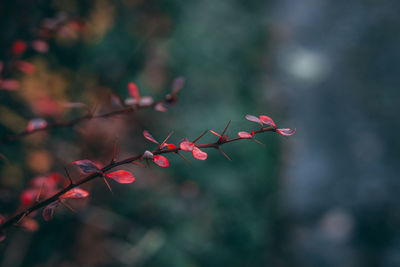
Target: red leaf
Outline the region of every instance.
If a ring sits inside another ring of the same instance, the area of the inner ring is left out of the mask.
[[[3,230],[4,231],[0,231],[0,242],[4,241],[6,237],[6,232]],[[1,215],[0,216],[0,225],[1,225],[5,222],[5,218]]]
[[[242,131],[238,133],[238,136],[241,138],[247,139],[252,138],[253,135],[247,132],[243,131]]]
[[[35,65],[26,61],[23,61],[21,60],[16,62],[17,69],[29,75],[34,73],[35,71]]]
[[[169,166],[169,162],[167,158],[165,156],[159,155],[155,155],[153,161],[156,164],[161,167],[167,167]]]
[[[189,151],[189,152],[193,150],[194,146],[195,145],[187,140],[185,140],[181,142],[180,145],[181,150],[185,151]]]
[[[4,231],[0,231],[0,242],[4,241],[6,237],[6,232]]]
[[[119,170],[106,174],[105,176],[116,181],[117,182],[122,184],[126,184],[133,183],[135,180],[134,176],[129,172],[124,170]]]
[[[36,51],[40,53],[47,53],[49,49],[49,46],[47,42],[42,40],[34,40],[32,43],[32,48]]]
[[[27,189],[23,191],[20,196],[20,200],[22,205],[29,205],[35,202],[35,200],[39,191],[36,189]]]
[[[93,162],[89,160],[79,160],[81,161],[76,161],[72,163],[76,165],[82,170],[83,173],[102,173],[102,172],[97,165]]]
[[[128,90],[130,95],[138,102],[139,102],[140,98],[140,96],[138,88],[136,84],[132,82],[131,82],[129,83],[128,84]]]
[[[155,110],[161,112],[166,112],[167,110],[167,109],[164,104],[163,102],[160,102],[155,105]]]
[[[292,130],[293,129],[286,128],[282,128],[284,129],[277,129],[276,132],[283,136],[287,137],[291,136],[296,132],[296,128]]]
[[[111,105],[115,107],[122,107],[121,100],[116,95],[112,94],[111,97]]]
[[[44,119],[40,118],[35,118],[37,119],[33,119],[28,122],[28,125],[26,130],[29,132],[40,129],[47,127],[48,124],[47,123]]]
[[[200,148],[194,147],[192,151],[192,153],[193,157],[199,160],[206,160],[207,158],[207,153],[204,152],[199,149]]]
[[[27,47],[26,43],[25,42],[21,40],[18,40],[14,42],[12,46],[12,53],[16,56],[18,56],[24,53]]]
[[[59,204],[59,201],[55,201],[47,206],[43,209],[42,215],[45,221],[50,221],[52,218],[55,211],[55,210]]]
[[[152,97],[148,96],[144,96],[140,98],[139,105],[143,107],[151,106],[154,102],[154,99]]]
[[[251,115],[246,115],[245,118],[249,121],[257,123],[261,125],[262,127],[262,121],[261,123],[260,119],[255,116]]]
[[[179,91],[183,88],[185,81],[183,77],[178,77],[174,79],[172,85],[172,93],[176,95]]]
[[[11,91],[13,91],[18,90],[20,85],[19,81],[12,79],[7,79],[5,80],[0,80],[0,89]]]
[[[129,105],[128,106],[139,104],[138,103],[134,98],[126,98],[124,101],[125,105]]]
[[[173,144],[166,144],[168,149],[176,149],[177,147]]]
[[[275,123],[270,117],[263,115],[261,116],[260,117],[260,121],[264,124],[268,126],[272,126],[272,127],[276,128],[276,124]]]
[[[21,225],[26,231],[31,232],[36,232],[38,230],[39,226],[38,222],[32,218],[27,216],[22,220]]]
[[[157,142],[149,132],[150,131],[144,130],[143,132],[143,136],[148,140],[156,144],[159,144],[159,142]]]
[[[88,192],[85,190],[78,188],[74,188],[68,191],[64,194],[60,196],[60,199],[76,199],[87,198],[85,197],[89,196],[89,192]]]

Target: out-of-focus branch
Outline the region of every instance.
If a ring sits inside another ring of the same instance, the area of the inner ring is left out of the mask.
[[[177,99],[175,94],[167,94],[163,99],[157,102],[148,103],[140,104],[142,103],[132,105],[132,106],[121,108],[121,109],[105,113],[104,114],[94,115],[90,112],[86,115],[70,120],[61,122],[57,122],[49,123],[45,126],[34,129],[27,129],[19,133],[2,137],[0,140],[0,145],[11,142],[32,134],[39,132],[49,131],[53,129],[60,128],[65,128],[72,127],[82,122],[94,119],[105,118],[126,114],[132,113],[137,111],[141,109],[145,109],[156,108],[165,105],[170,105],[176,103]]]

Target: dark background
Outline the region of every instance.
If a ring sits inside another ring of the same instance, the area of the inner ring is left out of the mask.
[[[182,137],[195,138],[207,129],[222,131],[228,121],[233,120],[228,133],[234,137],[239,130],[251,130],[254,125],[244,119],[245,114],[269,115],[282,127],[297,127],[297,133],[289,139],[269,133],[259,137],[265,148],[251,141],[225,145],[224,151],[233,159],[230,163],[216,151],[208,151],[207,162],[196,161],[188,154],[193,165],[187,165],[180,157],[168,156],[171,165],[169,169],[129,167],[138,180],[132,185],[112,184],[114,195],[98,180],[84,187],[91,192],[89,200],[69,202],[79,211],[75,214],[62,207],[57,210],[53,221],[45,223],[38,214],[39,230],[31,234],[15,227],[7,233],[7,239],[0,244],[0,266],[354,266],[400,266],[400,198],[399,161],[400,153],[398,108],[399,98],[400,2],[393,0],[335,0],[274,1],[266,0],[208,0],[198,1],[164,0],[78,1],[74,0],[32,1],[15,0],[0,2],[0,60],[6,63],[10,60],[10,48],[15,40],[34,41],[44,20],[60,16],[84,22],[84,31],[51,37],[49,53],[42,55],[29,50],[22,58],[36,65],[36,74],[5,73],[21,82],[21,88],[14,92],[0,91],[0,135],[4,136],[24,129],[28,120],[37,117],[37,100],[46,95],[62,102],[82,102],[105,111],[110,91],[123,98],[129,97],[125,86],[131,81],[138,83],[142,95],[161,97],[168,92],[173,78],[183,76],[187,81],[177,104],[166,113],[146,110],[117,119],[99,120],[81,124],[73,129],[59,129],[47,134],[37,134],[0,147],[0,152],[8,158],[9,163],[0,162],[0,214],[12,214],[18,207],[19,195],[33,177],[69,168],[76,179],[80,174],[71,162],[85,158],[104,162],[108,161],[114,137],[120,138],[120,158],[156,148],[142,137],[141,132],[147,128],[159,141],[174,129],[173,142],[178,143]],[[81,112],[76,110],[60,114],[62,120],[78,116]],[[201,141],[211,142],[216,139],[210,135]]]

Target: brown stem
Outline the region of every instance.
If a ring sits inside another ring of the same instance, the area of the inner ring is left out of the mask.
[[[112,162],[101,169],[102,173],[94,173],[86,176],[82,178],[78,181],[74,183],[69,183],[71,184],[54,195],[42,201],[35,204],[29,208],[15,215],[0,225],[0,231],[1,231],[11,226],[15,223],[19,221],[24,217],[35,211],[48,205],[53,202],[58,200],[60,196],[73,188],[77,187],[88,182],[97,178],[102,178],[104,173],[116,167],[126,164],[134,162],[142,158],[143,154],[135,155],[119,161]],[[236,138],[228,139],[224,141],[221,141],[213,143],[196,145],[199,148],[218,148],[222,145],[233,142],[241,140],[247,140],[242,138],[238,137]],[[154,155],[160,154],[175,153],[179,152],[181,150],[178,146],[177,148],[161,150],[158,149],[151,152]],[[257,134],[270,131],[274,131],[276,130],[270,127],[268,128],[263,128],[259,130],[254,132],[254,134]]]
[[[168,101],[169,98],[167,94],[162,100],[153,103],[149,105],[138,105],[127,107],[117,110],[98,115],[92,115],[92,112],[81,117],[76,118],[68,121],[48,123],[46,127],[44,127],[28,131],[29,130],[25,130],[19,133],[2,137],[0,140],[0,145],[17,140],[26,136],[39,132],[48,131],[52,129],[59,128],[63,128],[72,127],[84,121],[101,118],[106,118],[115,116],[134,112],[140,109],[150,108],[154,108],[158,103]]]

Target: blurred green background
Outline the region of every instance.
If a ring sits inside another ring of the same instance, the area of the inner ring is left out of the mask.
[[[232,159],[231,163],[217,151],[208,150],[208,159],[203,163],[188,156],[191,166],[176,155],[168,155],[171,165],[168,169],[126,166],[138,179],[131,185],[112,184],[113,195],[101,181],[94,181],[84,187],[92,193],[87,201],[69,201],[78,213],[73,213],[62,207],[58,208],[54,219],[47,223],[37,215],[40,227],[36,232],[26,232],[16,227],[7,232],[7,239],[0,244],[0,265],[5,266],[354,266],[400,266],[400,209],[398,172],[400,144],[397,138],[399,87],[399,4],[396,0],[376,1],[280,0],[213,0],[193,1],[171,0],[97,0],[87,1],[65,0],[16,0],[0,2],[0,58],[7,67],[14,61],[11,48],[15,39],[30,42],[43,35],[43,28],[57,20],[64,23],[47,39],[50,49],[45,55],[28,49],[21,58],[35,65],[35,74],[27,75],[6,67],[2,77],[19,79],[21,87],[16,91],[0,91],[0,137],[24,130],[29,119],[41,117],[51,120],[66,120],[84,114],[79,110],[62,111],[59,103],[80,102],[96,107],[99,113],[110,111],[109,98],[111,92],[124,99],[129,96],[125,85],[132,81],[138,84],[141,94],[161,98],[170,91],[172,79],[181,75],[187,81],[177,104],[165,113],[147,110],[116,118],[102,119],[80,124],[72,129],[56,129],[47,134],[37,134],[0,146],[0,153],[7,157],[9,162],[0,162],[0,214],[10,215],[18,209],[19,195],[33,177],[62,171],[65,165],[76,179],[81,175],[71,162],[89,158],[104,163],[109,160],[114,138],[120,139],[120,158],[156,148],[142,137],[142,130],[148,129],[158,141],[174,131],[171,141],[178,143],[184,136],[192,140],[206,130],[221,131],[231,119],[228,135],[235,137],[238,131],[255,129],[255,125],[243,119],[246,114],[271,116],[280,127],[297,128],[297,133],[289,139],[268,133],[259,137],[265,147],[246,141],[225,145],[224,150]],[[47,114],[42,99],[54,99],[56,114]],[[212,142],[216,137],[209,134],[201,142]]]

